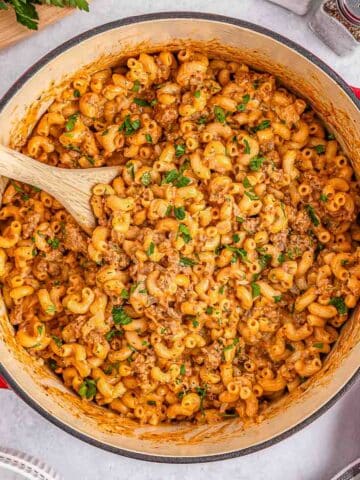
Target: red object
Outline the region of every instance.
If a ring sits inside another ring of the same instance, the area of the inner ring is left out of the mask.
[[[5,388],[9,388],[7,384],[4,379],[0,376],[0,389],[2,388],[7,389]],[[356,96],[360,99],[360,88],[355,87],[351,87],[351,88]]]
[[[360,99],[360,88],[355,87],[351,87],[351,88],[356,96]]]
[[[9,388],[7,384],[4,379],[0,376],[0,389],[3,388]]]

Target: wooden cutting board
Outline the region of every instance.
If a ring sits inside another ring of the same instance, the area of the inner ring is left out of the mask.
[[[0,49],[9,46],[9,45],[25,38],[28,36],[36,33],[36,31],[27,29],[27,28],[17,23],[13,9],[9,8],[8,10],[0,10]],[[74,11],[74,9],[68,8],[58,8],[49,6],[39,5],[37,7],[40,19],[39,26],[39,31],[48,25],[57,21]]]

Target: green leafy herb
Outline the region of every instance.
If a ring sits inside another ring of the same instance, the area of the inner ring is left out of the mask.
[[[183,144],[179,144],[175,145],[175,153],[176,157],[179,157],[185,154],[185,145]]]
[[[64,344],[63,343],[62,339],[55,335],[51,335],[52,338],[57,347],[61,348],[60,347]]]
[[[245,177],[243,181],[243,186],[246,188],[251,188],[252,186],[248,178],[249,177]]]
[[[256,90],[258,89],[260,85],[260,81],[258,79],[254,81],[253,84],[254,89]]]
[[[314,146],[314,148],[318,154],[321,154],[325,153],[326,149],[325,145],[318,145]]]
[[[253,200],[257,200],[260,198],[254,193],[249,191],[245,191],[244,193],[250,200],[255,201]]]
[[[285,262],[286,258],[284,253],[283,253],[279,254],[279,255],[277,259],[277,261],[281,264]]]
[[[236,347],[236,346],[239,342],[239,338],[234,338],[232,344],[225,346],[223,350],[226,351],[230,350],[235,347]]]
[[[321,342],[316,342],[318,343],[313,343],[313,347],[320,349],[322,349],[324,346],[325,345]]]
[[[252,158],[249,163],[249,167],[251,171],[258,171],[261,167],[266,158],[263,157],[256,156]]]
[[[195,261],[187,257],[185,257],[181,256],[179,262],[181,266],[189,266],[191,267],[195,265],[196,263]]]
[[[186,215],[185,210],[185,208],[181,206],[182,207],[174,207],[174,213],[175,217],[179,220],[183,220],[184,219]]]
[[[320,200],[323,202],[327,202],[328,200],[328,196],[324,194],[321,194],[320,196]]]
[[[48,306],[46,310],[47,315],[48,314],[52,314],[56,312],[56,308],[54,304],[52,304]]]
[[[346,266],[349,262],[349,260],[348,260],[344,259],[346,260],[341,260],[341,264],[342,266]]]
[[[348,310],[348,309],[343,298],[341,297],[332,297],[329,303],[335,307],[340,315],[344,315],[347,314]]]
[[[73,92],[73,94],[75,98],[79,98],[81,95],[79,90],[77,89],[76,88]]]
[[[94,397],[95,396],[97,391],[96,384],[95,380],[91,379],[85,379],[83,383],[81,384],[79,388],[78,393],[82,398],[90,399]]]
[[[137,93],[140,89],[141,84],[140,84],[139,80],[135,80],[134,83],[134,84],[131,90],[132,90],[132,91]]]
[[[157,99],[153,99],[152,101],[151,99],[150,106],[153,107],[158,103],[158,100]]]
[[[146,135],[145,133],[145,138],[147,142],[147,143],[152,144],[153,142],[152,137],[151,135],[147,133]]]
[[[236,221],[239,223],[243,223],[244,222],[244,218],[240,217],[241,216],[236,216]]]
[[[110,331],[106,333],[105,338],[109,343],[115,336],[122,336],[123,334],[124,333],[120,330],[115,329],[111,329]]]
[[[167,173],[163,179],[161,184],[167,184],[172,183],[178,188],[186,186],[190,183],[190,178],[186,177],[181,174],[183,173],[179,171],[179,172],[175,169],[168,171]]]
[[[165,213],[166,216],[170,216],[172,212],[172,207],[173,209],[172,205],[169,205],[167,208],[166,212]]]
[[[214,109],[214,113],[217,121],[221,123],[225,123],[226,119],[226,115],[224,109],[218,106],[215,106]]]
[[[106,136],[109,132],[109,130],[108,129],[104,130],[101,134],[101,136]]]
[[[53,249],[57,249],[59,247],[60,241],[59,239],[55,237],[56,238],[50,239],[48,239],[47,242],[51,247]]]
[[[196,98],[200,98],[201,94],[201,92],[197,90],[197,91],[194,92],[194,97]]]
[[[243,102],[236,106],[237,111],[244,112],[246,109],[246,105],[249,101],[250,100],[250,96],[251,95],[247,94],[242,97]]]
[[[243,144],[244,142],[245,148],[244,153],[246,154],[250,154],[251,150],[249,143],[246,139],[243,139]]]
[[[235,254],[237,258],[239,258],[244,261],[247,261],[247,253],[244,249],[226,245],[225,247],[226,249],[231,251]]]
[[[311,221],[314,225],[315,226],[319,226],[320,224],[320,222],[316,214],[315,213],[314,208],[310,205],[305,205],[305,207],[304,207]]]
[[[37,248],[34,247],[32,251],[32,255],[33,257],[37,256],[38,252]]]
[[[211,315],[213,312],[213,307],[209,306],[208,306],[205,311],[205,313]]]
[[[87,0],[0,0],[0,10],[7,10],[11,6],[15,12],[17,21],[26,27],[33,30],[37,30],[39,18],[36,8],[36,4],[44,4],[51,5],[62,8],[65,7],[74,7],[82,10],[89,11],[89,6]]]
[[[271,124],[270,120],[264,120],[261,122],[255,127],[253,127],[252,131],[255,132],[263,130],[268,128],[272,125]]]
[[[251,283],[252,295],[253,298],[255,298],[259,296],[260,296],[260,287],[259,285],[255,283]]]
[[[78,116],[78,114],[77,113],[69,116],[65,124],[65,128],[66,132],[74,131],[72,130],[74,129]]]
[[[139,98],[135,98],[134,97],[133,102],[136,104],[143,107],[147,107],[150,106],[149,102],[143,99]]]
[[[132,162],[128,162],[126,165],[126,167],[132,179],[134,180],[135,176],[134,166]]]
[[[204,413],[204,409],[203,404],[207,394],[207,387],[205,386],[204,388],[198,387],[195,388],[197,394],[199,395],[200,399],[200,410],[203,414]]]
[[[193,321],[192,319],[192,324],[194,328],[196,328],[200,325],[199,324],[198,320],[194,319]]]
[[[179,231],[181,234],[183,239],[186,244],[190,242],[192,239],[191,235],[190,234],[189,230],[187,226],[183,224],[180,224],[179,227]]]
[[[335,135],[331,133],[328,133],[327,136],[327,140],[333,140],[335,139]]]
[[[186,373],[186,368],[184,364],[183,363],[180,367],[180,375],[184,376]]]
[[[152,400],[148,400],[147,403],[148,405],[152,406],[156,406],[156,401]]]
[[[202,116],[198,119],[197,123],[200,125],[202,125],[207,123],[207,118]]]
[[[240,236],[238,234],[234,234],[232,238],[235,244],[236,243],[240,241]]]
[[[153,242],[151,242],[146,252],[147,256],[149,257],[153,254],[155,250],[155,246]]]
[[[129,136],[136,132],[140,127],[140,120],[138,119],[132,121],[129,114],[125,118],[124,122],[120,125],[119,130],[120,131],[124,131],[126,136]]]
[[[151,173],[152,172],[148,171],[142,174],[141,179],[140,179],[142,184],[145,186],[149,186],[152,180]]]
[[[51,370],[55,371],[58,367],[56,361],[54,359],[50,358],[48,361],[49,366]]]
[[[265,255],[261,255],[259,259],[259,262],[262,268],[262,269],[266,268],[266,267],[271,260],[272,259],[272,255],[268,254],[263,254]]]
[[[126,325],[130,324],[133,320],[125,311],[122,306],[114,306],[112,309],[112,316],[113,320],[116,325]]]
[[[42,326],[38,326],[37,329],[39,335],[42,335],[44,327],[44,325],[40,325]]]
[[[282,295],[277,295],[279,296],[273,296],[274,302],[277,303],[281,301],[282,297]]]
[[[23,200],[28,201],[30,197],[26,193],[19,185],[12,180],[10,182],[11,184],[14,188],[16,192],[21,193]]]

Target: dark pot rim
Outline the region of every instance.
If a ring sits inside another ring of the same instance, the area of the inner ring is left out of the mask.
[[[75,46],[83,41],[103,32],[133,24],[158,20],[185,19],[195,19],[213,21],[232,25],[251,30],[269,37],[293,49],[328,74],[349,97],[360,110],[360,102],[345,81],[333,70],[315,55],[289,39],[270,30],[246,21],[220,15],[196,12],[160,12],[162,13],[147,14],[129,17],[111,22],[95,27],[68,40],[45,55],[16,80],[0,101],[0,114],[6,105],[22,86],[37,72],[50,61],[67,50]],[[48,412],[27,394],[6,370],[4,366],[0,364],[0,372],[13,391],[43,417],[66,432],[87,443],[107,451],[135,459],[160,463],[181,464],[202,463],[229,459],[250,454],[269,447],[287,438],[304,428],[318,418],[340,399],[352,386],[360,375],[360,367],[341,389],[315,412],[293,427],[270,439],[250,447],[228,453],[205,456],[191,457],[158,456],[150,454],[134,452],[115,447],[96,440],[67,425]]]

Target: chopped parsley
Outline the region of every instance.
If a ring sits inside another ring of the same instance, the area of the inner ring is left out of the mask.
[[[251,171],[259,171],[265,159],[264,157],[256,156],[250,160],[249,167]]]
[[[162,184],[167,184],[171,183],[177,187],[178,188],[180,188],[186,186],[191,182],[190,178],[183,176],[182,172],[175,169],[173,169],[166,173],[166,174],[162,181]]]
[[[27,195],[23,189],[12,180],[10,180],[11,185],[13,186],[16,192],[21,193],[23,200],[27,201],[30,198],[29,195]]]
[[[205,311],[206,314],[211,315],[213,312],[213,307],[209,306],[208,306]]]
[[[329,303],[335,307],[340,315],[344,315],[347,314],[348,310],[348,309],[343,298],[341,297],[332,297]]]
[[[148,171],[142,174],[141,179],[140,179],[142,184],[145,186],[149,186],[152,180],[151,173],[152,172]]]
[[[230,350],[236,346],[239,342],[239,338],[234,338],[233,341],[233,343],[229,345],[225,346],[223,350],[225,351]]]
[[[244,142],[245,148],[244,153],[246,154],[250,154],[251,150],[249,143],[246,139],[243,139],[243,144]]]
[[[179,157],[185,154],[185,152],[186,148],[184,144],[178,144],[176,145],[175,146],[175,153],[176,157]]]
[[[57,347],[61,348],[60,347],[64,344],[63,343],[62,339],[55,335],[51,335],[52,338]]]
[[[266,267],[271,260],[272,259],[272,255],[268,254],[263,254],[265,255],[261,255],[259,259],[260,267],[261,265],[262,269],[266,268]]]
[[[174,213],[175,217],[179,220],[183,220],[185,217],[186,216],[185,209],[182,205],[181,207],[174,207]]]
[[[275,303],[279,303],[281,301],[282,297],[282,295],[277,295],[279,296],[273,296],[274,301]]]
[[[76,88],[73,92],[73,96],[76,98],[79,98],[81,95],[79,90],[77,89]]]
[[[310,205],[305,205],[305,207],[304,207],[311,221],[314,225],[315,226],[319,226],[320,224],[320,222],[315,212],[314,208]]]
[[[198,90],[194,92],[194,97],[196,98],[200,98],[201,94],[202,93]]]
[[[323,202],[327,202],[328,200],[328,196],[324,194],[321,194],[320,196],[320,200]]]
[[[166,216],[170,216],[172,212],[172,207],[173,209],[172,205],[169,205],[167,208],[166,212],[165,213]]]
[[[77,113],[69,116],[65,124],[65,128],[66,132],[69,132],[74,130],[75,126],[78,116],[78,114]]]
[[[317,145],[315,146],[314,147],[315,151],[316,149],[317,154],[321,154],[325,153],[326,149],[325,145]]]
[[[47,241],[48,245],[50,245],[52,249],[57,249],[59,247],[60,241],[59,239],[55,237],[54,239],[48,239]]]
[[[152,406],[156,406],[156,401],[152,400],[148,400],[147,403],[148,405]]]
[[[140,127],[140,120],[138,119],[132,121],[130,115],[126,115],[124,122],[120,125],[119,130],[120,131],[124,131],[126,136],[129,136],[136,132]]]
[[[286,259],[286,257],[284,253],[282,253],[278,256],[277,260],[280,264],[284,263]]]
[[[324,346],[325,345],[321,342],[316,342],[318,343],[313,343],[313,347],[320,349],[322,349]]]
[[[132,86],[132,91],[137,93],[140,89],[141,84],[140,84],[139,80],[135,80],[134,83],[133,88]]]
[[[152,137],[151,135],[147,133],[146,135],[145,133],[145,138],[147,142],[147,143],[152,144],[153,142]]]
[[[247,254],[246,250],[228,245],[227,245],[224,247],[232,252],[233,252],[237,259],[238,258],[239,258],[244,261],[247,261]]]
[[[48,314],[52,314],[56,312],[56,308],[54,304],[52,304],[48,306],[46,310],[47,315]]]
[[[255,283],[251,283],[252,295],[253,298],[255,298],[259,296],[260,296],[260,287],[259,285]]]
[[[132,179],[134,180],[135,176],[134,164],[132,162],[128,162],[126,165],[126,167]]]
[[[216,120],[221,123],[225,123],[226,119],[226,115],[224,109],[219,106],[216,105],[214,108],[214,112]]]
[[[249,191],[245,191],[244,193],[250,200],[255,201],[253,200],[257,200],[260,198],[253,192]]]
[[[180,259],[179,264],[182,266],[190,266],[190,267],[194,266],[197,262],[187,257],[185,257],[181,256]]]
[[[149,102],[143,99],[134,97],[133,102],[139,106],[146,107],[150,106]]]
[[[83,383],[81,384],[79,388],[78,393],[82,398],[90,399],[94,397],[95,396],[97,391],[96,384],[95,380],[91,379],[85,379]]]
[[[125,311],[122,306],[114,306],[112,309],[112,316],[113,320],[116,325],[126,325],[130,324],[133,320]]]
[[[186,373],[186,368],[184,364],[183,363],[180,367],[180,375],[184,376]]]
[[[194,328],[196,328],[200,325],[199,324],[198,320],[194,319],[193,321],[192,319],[192,324]]]
[[[155,250],[155,246],[153,242],[151,242],[146,252],[147,256],[149,257],[153,254]]]
[[[123,299],[128,299],[129,297],[129,293],[126,289],[122,289],[120,296]]]
[[[250,100],[250,96],[251,95],[247,94],[242,97],[242,103],[238,104],[236,108],[238,112],[244,112],[246,109],[246,105],[249,101]]]
[[[192,239],[191,235],[190,234],[189,230],[187,226],[183,224],[180,224],[179,227],[179,232],[181,235],[183,239],[186,244],[190,242]]]
[[[238,243],[240,240],[240,236],[238,234],[234,234],[232,238],[234,243]]]
[[[271,121],[266,119],[261,122],[256,126],[252,128],[252,131],[255,132],[263,130],[269,128],[271,125]]]
[[[111,329],[110,331],[106,333],[105,338],[109,343],[115,336],[122,336],[123,334],[124,333],[120,330],[115,329]]]
[[[244,218],[239,216],[236,216],[236,221],[239,223],[243,223],[244,222]]]

